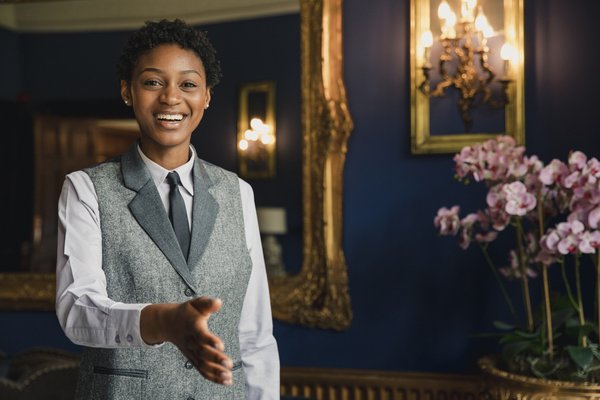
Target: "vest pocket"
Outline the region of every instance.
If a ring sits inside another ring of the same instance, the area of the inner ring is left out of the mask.
[[[148,371],[137,369],[126,369],[110,368],[98,366],[94,366],[93,371],[92,400],[141,400],[143,382],[148,378]]]
[[[148,375],[148,370],[132,369],[123,369],[109,368],[98,366],[94,366],[93,372],[96,374],[122,376],[134,378],[140,378],[147,379]]]

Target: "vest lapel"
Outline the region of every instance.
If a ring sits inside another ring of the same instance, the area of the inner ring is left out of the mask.
[[[166,257],[179,275],[192,290],[196,291],[195,285],[174,233],[155,185],[140,156],[137,149],[137,143],[121,157],[121,168],[125,186],[137,193],[129,204],[129,209],[137,221]]]
[[[218,204],[210,192],[210,189],[213,184],[200,160],[197,156],[193,169],[194,181],[194,192],[192,212],[192,224],[190,250],[188,257],[188,266],[192,270],[198,263],[207,246],[210,237],[212,233],[219,208]]]

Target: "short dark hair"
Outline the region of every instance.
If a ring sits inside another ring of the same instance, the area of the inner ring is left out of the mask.
[[[127,82],[131,81],[133,71],[140,55],[162,44],[176,44],[184,49],[193,51],[201,60],[205,70],[207,87],[211,88],[218,84],[222,75],[219,61],[216,56],[216,52],[209,40],[206,33],[196,29],[179,19],[171,21],[164,19],[157,22],[147,21],[145,25],[131,35],[121,53],[117,69],[119,79]]]

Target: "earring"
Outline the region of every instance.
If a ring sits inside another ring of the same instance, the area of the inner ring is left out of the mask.
[[[208,109],[209,108],[209,104],[206,104],[205,107],[205,109]]]
[[[129,106],[130,104],[129,100],[125,99],[124,101],[125,105]]]

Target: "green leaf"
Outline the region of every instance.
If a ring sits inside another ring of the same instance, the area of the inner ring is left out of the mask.
[[[586,347],[572,346],[567,346],[566,348],[571,358],[577,365],[583,369],[587,369],[591,364],[593,360],[593,354],[591,349]]]
[[[516,330],[514,331],[515,335],[516,335],[522,338],[531,339],[540,337],[539,336],[539,332],[527,332],[519,330]]]
[[[582,337],[586,337],[592,333],[596,332],[596,328],[593,323],[587,322],[583,325],[579,325],[579,322],[573,324],[570,320],[565,330],[569,337],[574,339],[581,340]]]
[[[515,326],[501,321],[494,321],[493,324],[497,329],[504,330],[511,330],[515,329]]]
[[[571,307],[568,308],[562,309],[560,309],[553,312],[552,313],[552,321],[553,329],[555,329],[559,327],[564,324],[570,318],[575,314],[575,310]]]
[[[520,353],[530,348],[530,342],[526,341],[522,341],[520,342],[513,342],[506,344],[503,348],[503,352],[505,356],[508,360],[513,358]]]
[[[499,340],[500,345],[501,344],[503,344],[515,342],[522,342],[523,340],[524,339],[518,336],[513,333],[509,333],[505,335]]]

